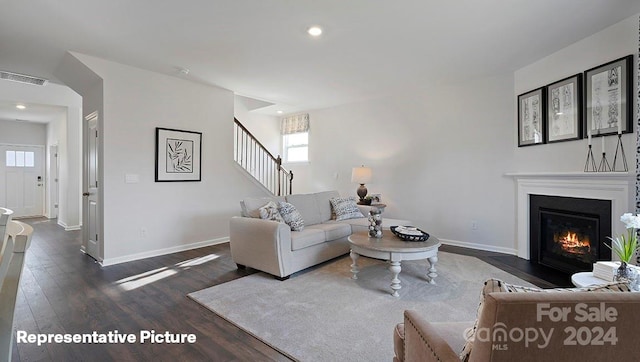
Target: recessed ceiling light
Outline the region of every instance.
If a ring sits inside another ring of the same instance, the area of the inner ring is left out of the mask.
[[[317,26],[313,26],[308,29],[308,34],[310,34],[312,36],[317,37],[321,35],[322,34],[322,30],[321,28]]]
[[[16,104],[16,108],[22,110],[26,109],[26,106],[22,104],[18,104],[17,106]]]
[[[281,114],[284,112],[281,110],[277,110],[276,112],[277,114]]]

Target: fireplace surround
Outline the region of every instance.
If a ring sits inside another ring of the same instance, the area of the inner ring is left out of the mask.
[[[611,201],[611,235],[619,235],[626,231],[624,225],[619,221],[620,215],[635,210],[635,174],[627,172],[607,172],[599,173],[577,172],[539,172],[535,173],[510,173],[505,175],[514,179],[516,188],[516,240],[514,253],[519,257],[528,260],[530,259],[530,247],[529,243],[530,235],[529,225],[530,219],[530,195],[542,195],[581,198],[607,200]]]

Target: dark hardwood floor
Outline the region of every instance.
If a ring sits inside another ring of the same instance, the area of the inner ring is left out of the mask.
[[[106,333],[110,331],[139,334],[140,330],[154,330],[159,333],[195,333],[198,341],[194,344],[47,344],[41,345],[13,343],[13,361],[78,361],[82,360],[103,361],[178,361],[284,361],[288,358],[188,298],[189,293],[254,273],[251,269],[237,270],[231,258],[228,244],[214,246],[110,266],[102,268],[94,260],[80,252],[80,231],[66,232],[52,220],[40,218],[22,220],[34,226],[35,230],[31,247],[28,251],[19,291],[13,329],[34,333]],[[440,250],[474,256],[543,288],[566,284],[566,280],[559,279],[550,272],[529,267],[527,262],[513,256],[448,246],[443,246]]]
[[[238,271],[231,259],[228,243],[101,268],[92,258],[80,253],[80,231],[66,232],[52,220],[40,219],[22,219],[35,227],[31,247],[28,251],[20,285],[14,321],[14,329],[34,333],[104,333],[117,330],[121,333],[139,334],[140,330],[154,330],[160,333],[194,333],[198,336],[196,344],[47,344],[39,347],[31,344],[13,344],[13,361],[114,361],[290,361],[286,357],[188,298],[189,293],[251,274],[250,270]]]

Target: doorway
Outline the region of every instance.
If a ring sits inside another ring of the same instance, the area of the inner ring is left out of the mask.
[[[0,204],[14,211],[14,218],[21,217],[27,217],[44,216],[45,179],[44,178],[44,146],[8,145],[0,145]]]

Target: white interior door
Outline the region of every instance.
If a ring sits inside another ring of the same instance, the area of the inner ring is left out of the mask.
[[[49,187],[50,198],[49,213],[48,217],[52,219],[58,217],[58,210],[59,180],[58,146],[50,146],[49,153],[49,164],[50,176],[48,181]]]
[[[44,171],[44,147],[40,146],[31,146],[1,145],[0,150],[0,193],[1,194],[0,205],[8,208],[14,211],[13,217],[42,216],[44,213],[44,192],[45,188]]]
[[[86,129],[84,146],[85,150],[85,172],[85,177],[86,183],[83,194],[84,200],[84,218],[87,222],[83,225],[84,237],[84,249],[86,253],[97,260],[101,260],[100,235],[100,220],[98,171],[99,147],[98,116],[96,112],[86,118]]]

